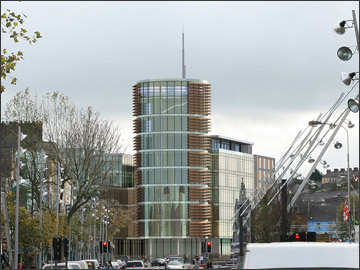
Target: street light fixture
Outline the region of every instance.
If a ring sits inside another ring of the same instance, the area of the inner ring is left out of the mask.
[[[344,34],[346,31],[346,29],[354,27],[353,26],[353,24],[349,26],[347,23],[348,22],[353,22],[353,20],[342,20],[344,21],[339,22],[341,23],[335,24],[333,28],[336,33],[340,35]]]
[[[312,163],[316,160],[314,159],[310,156],[309,155],[308,160],[309,163]]]
[[[338,49],[337,54],[338,58],[343,61],[347,61],[351,59],[353,54],[353,53],[349,47],[347,47],[343,46]]]
[[[350,110],[351,111],[355,113],[357,113],[359,110],[359,105],[358,101],[357,101],[354,99],[349,99],[348,102],[348,107]]]
[[[356,72],[346,73],[347,72],[342,72],[341,75],[342,82],[346,85],[349,86],[353,80],[358,80],[356,77]],[[355,79],[354,78],[355,76]]]
[[[339,149],[342,148],[342,144],[340,142],[336,141],[335,142],[334,147],[335,149]]]

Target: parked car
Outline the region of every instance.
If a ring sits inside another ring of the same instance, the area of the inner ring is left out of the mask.
[[[144,263],[140,260],[136,260],[138,261],[128,261],[126,265],[125,269],[145,269]]]
[[[120,255],[119,258],[120,259],[124,262],[125,260],[126,263],[131,260],[129,256],[125,255]]]
[[[155,258],[151,260],[151,264],[152,268],[154,266],[166,266],[166,260],[162,258]]]
[[[180,261],[176,260],[171,260],[173,261],[169,261],[166,266],[165,269],[184,269],[185,267]]]
[[[55,264],[46,264],[44,265],[43,265],[42,269],[55,269]],[[61,266],[57,265],[57,269],[65,269],[65,265],[63,266]],[[70,266],[68,266],[68,269],[72,269],[72,267]]]
[[[68,265],[67,269],[82,269],[79,263],[69,262],[68,261]],[[44,269],[55,269],[55,264],[46,264],[41,268]],[[57,269],[66,269],[65,264],[66,263],[58,263],[57,265]]]
[[[70,263],[78,263],[80,265],[81,269],[89,269],[88,264],[85,260],[80,260],[82,261],[68,261],[68,265]]]
[[[172,261],[178,261],[183,264],[184,262],[182,258],[181,257],[169,256],[167,259],[167,261],[168,263]]]

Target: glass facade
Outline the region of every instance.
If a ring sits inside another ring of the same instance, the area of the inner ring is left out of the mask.
[[[234,220],[232,219],[235,214],[235,202],[240,199],[241,182],[245,183],[245,191],[247,199],[254,192],[254,157],[251,153],[252,146],[251,143],[228,139],[217,136],[212,136],[211,153],[212,151],[212,186],[213,222],[213,233],[214,237],[218,238],[219,248],[219,256],[231,256],[231,243],[233,240],[233,232]]]
[[[133,176],[134,174],[133,159],[131,155],[117,154],[110,154],[105,157],[106,166],[105,164],[105,185],[125,188],[134,187],[134,183]]]
[[[219,152],[218,190],[218,201],[213,201],[214,204],[218,203],[219,207],[219,237],[224,238],[233,238],[233,220],[231,220],[235,213],[234,212],[235,202],[239,197],[242,181],[244,182],[246,191],[246,197],[249,198],[254,189],[254,158],[252,155],[245,153],[239,153],[220,149]]]
[[[189,169],[207,169],[207,166],[191,166],[189,159],[189,152],[207,152],[206,148],[189,147],[189,134],[207,134],[207,132],[189,130],[190,117],[204,118],[208,116],[200,113],[189,113],[189,82],[201,83],[205,81],[196,80],[176,79],[172,80],[151,80],[139,81],[136,85],[134,106],[137,110],[136,117],[136,132],[139,139],[139,146],[136,154],[140,156],[137,168],[140,175],[137,185],[140,195],[137,201],[140,211],[139,225],[141,238],[154,239],[152,254],[157,254],[156,240],[163,244],[162,240],[173,237],[180,239],[189,237],[190,218],[189,213],[190,204],[200,202],[189,199],[189,188],[193,186],[208,186],[204,184],[189,183]],[[185,249],[175,241],[173,245],[180,249]],[[164,256],[163,247],[159,255]]]

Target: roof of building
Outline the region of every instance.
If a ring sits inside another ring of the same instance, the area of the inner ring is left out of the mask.
[[[335,168],[333,171],[329,170],[327,170],[325,175],[321,176],[324,178],[336,177],[345,176],[346,178],[347,174],[347,168],[343,168],[337,169]],[[358,167],[353,167],[355,168],[349,168],[349,172],[350,176],[355,175],[359,176],[359,171]]]
[[[325,205],[320,205],[310,206],[309,209],[309,217],[310,217],[312,221],[319,221],[317,222],[326,221],[336,221],[337,214],[337,210],[338,206],[337,205],[333,205],[323,204]]]
[[[168,81],[187,81],[196,82],[209,83],[205,80],[197,79],[184,78],[186,79],[182,78],[164,78],[160,79],[148,79],[137,81],[137,83],[153,82]]]
[[[252,142],[247,141],[239,139],[232,138],[220,135],[210,135],[211,138],[218,139],[226,140],[234,142],[237,142],[243,144],[254,145],[254,143]]]

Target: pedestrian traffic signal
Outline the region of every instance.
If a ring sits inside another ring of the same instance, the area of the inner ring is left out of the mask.
[[[103,242],[101,241],[99,241],[99,249],[100,253],[103,253]]]
[[[207,252],[207,253],[211,253],[211,249],[212,243],[211,241],[207,241],[206,244],[207,250],[206,248]]]
[[[103,253],[107,253],[107,247],[108,243],[109,242],[105,241],[103,243]]]
[[[107,246],[108,252],[111,253],[111,243],[108,239]]]
[[[61,260],[61,238],[53,238],[53,244],[54,256],[53,254],[54,260]]]
[[[67,238],[64,238],[63,242],[64,246],[64,257],[67,258],[68,256],[68,242],[69,242]]]

